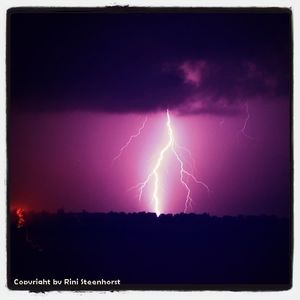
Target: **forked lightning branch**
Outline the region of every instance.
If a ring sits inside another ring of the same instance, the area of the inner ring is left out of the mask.
[[[151,199],[153,203],[153,209],[157,216],[161,215],[162,209],[162,202],[165,200],[159,196],[159,191],[162,187],[161,186],[162,170],[161,166],[163,162],[167,155],[172,155],[175,157],[178,164],[180,168],[178,175],[180,181],[186,193],[184,204],[184,212],[186,213],[188,209],[192,204],[191,189],[188,182],[188,178],[190,178],[196,183],[202,185],[210,193],[210,189],[204,182],[197,179],[193,173],[187,170],[184,163],[176,149],[180,147],[176,143],[169,110],[166,110],[166,129],[168,134],[165,144],[159,152],[158,156],[153,167],[150,172],[147,176],[145,180],[139,183],[130,189],[139,189],[139,200],[141,200],[143,196],[144,190],[148,184],[153,183],[153,186],[151,195]],[[136,134],[131,136],[130,138],[120,150],[119,153],[113,160],[114,161],[120,157],[125,148],[129,146],[132,140],[140,135],[145,126],[147,119],[146,118]]]

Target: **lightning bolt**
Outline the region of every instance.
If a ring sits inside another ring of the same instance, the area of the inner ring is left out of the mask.
[[[167,109],[167,120],[166,125],[168,133],[168,140],[164,147],[161,150],[158,157],[156,162],[152,170],[144,181],[138,184],[130,189],[139,188],[139,200],[141,200],[143,193],[144,189],[153,178],[154,184],[152,195],[152,199],[154,202],[154,209],[157,216],[159,216],[161,212],[160,203],[161,201],[158,194],[160,182],[159,170],[162,163],[167,152],[170,151],[173,153],[179,164],[180,168],[180,180],[182,184],[186,191],[186,195],[184,211],[186,213],[189,207],[192,203],[191,192],[190,188],[186,179],[190,178],[196,183],[200,184],[207,189],[208,193],[210,191],[209,187],[203,182],[199,180],[191,173],[186,170],[183,162],[176,150],[176,146],[172,127],[170,115]],[[189,153],[191,152],[186,149]],[[184,149],[186,148],[180,147]]]
[[[188,156],[189,158],[188,165],[189,163],[190,168],[192,171],[193,173],[196,169],[196,162],[192,155],[191,151],[185,147],[181,146],[180,147],[177,143],[176,145],[176,148],[180,150],[181,150],[186,153],[186,156],[184,157]]]
[[[127,142],[120,148],[118,155],[115,156],[112,161],[112,166],[116,160],[120,158],[124,150],[129,146],[133,139],[137,138],[141,133],[144,128],[146,123],[148,119],[146,116],[145,118],[140,128],[139,128],[137,133],[133,135],[131,135]]]
[[[239,133],[243,135],[247,138],[253,140],[254,138],[250,136],[245,132],[248,122],[250,118],[249,108],[248,103],[245,103],[246,116],[243,127],[240,129]]]

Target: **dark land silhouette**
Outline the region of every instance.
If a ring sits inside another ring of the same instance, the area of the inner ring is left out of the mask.
[[[90,213],[86,212],[76,213],[66,213],[61,210],[56,213],[43,212],[39,213],[27,212],[24,216],[24,224],[18,224],[17,215],[13,212],[10,218],[8,242],[8,285],[11,289],[44,290],[60,289],[79,290],[87,289],[94,290],[152,289],[191,290],[213,289],[232,290],[283,290],[291,287],[291,225],[289,219],[272,216],[233,216],[216,217],[206,214],[198,215],[194,214],[162,215],[158,218],[153,213]],[[80,285],[42,286],[21,286],[13,284],[15,278],[26,280],[40,278],[52,279],[79,278],[95,280],[101,279],[108,280],[120,279],[121,286],[84,286]]]

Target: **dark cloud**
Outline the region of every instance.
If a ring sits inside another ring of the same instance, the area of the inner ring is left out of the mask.
[[[178,108],[180,112],[185,114],[192,113],[231,114],[235,114],[239,112],[241,104],[252,99],[262,98],[266,101],[275,100],[289,96],[289,78],[288,74],[283,74],[282,68],[278,68],[275,72],[267,68],[266,64],[249,61],[241,61],[237,60],[233,61],[210,61],[202,60],[188,60],[175,66],[175,68],[185,85],[190,87],[188,94]]]
[[[161,13],[157,14],[119,13],[11,13],[10,21],[9,55],[11,108],[30,111],[95,110],[121,113],[135,111],[146,112],[169,108],[177,109],[182,113],[200,113],[231,114],[236,112],[240,101],[259,97],[264,99],[288,97],[290,92],[290,64],[291,46],[290,15],[287,10],[275,13],[262,12],[256,13]]]

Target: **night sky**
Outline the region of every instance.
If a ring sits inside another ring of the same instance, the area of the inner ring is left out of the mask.
[[[190,151],[178,150],[187,168],[210,187],[211,192],[189,179],[193,203],[188,212],[202,213],[206,212],[214,215],[263,214],[288,215],[290,207],[290,181],[291,61],[291,16],[288,10],[214,12],[210,11],[169,12],[155,11],[144,13],[135,11],[67,12],[47,13],[39,10],[32,12],[12,11],[9,17],[8,50],[9,81],[8,92],[9,200],[12,207],[37,210],[56,210],[63,207],[66,211],[122,211],[126,212],[153,211],[151,197],[152,183],[145,190],[142,199],[138,201],[138,191],[130,189],[147,177],[167,139],[166,110],[169,109],[176,142]],[[183,211],[185,191],[178,178],[179,164],[169,153],[160,168],[162,213],[178,213]],[[113,159],[132,134],[136,133],[147,116],[147,122],[139,137],[135,138],[112,165]]]

